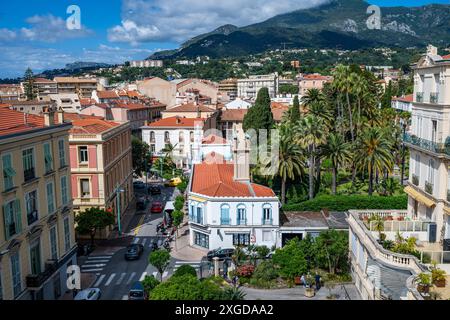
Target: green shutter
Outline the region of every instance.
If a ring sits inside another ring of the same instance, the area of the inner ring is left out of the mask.
[[[22,230],[22,224],[21,211],[20,200],[15,200],[15,216],[17,229],[17,233],[20,233]]]
[[[5,239],[6,241],[9,240],[10,237],[9,230],[10,221],[8,212],[7,211],[7,205],[4,205],[2,206],[3,210],[3,215],[5,235]]]

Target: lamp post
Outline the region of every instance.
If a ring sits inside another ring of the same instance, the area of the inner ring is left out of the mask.
[[[119,236],[123,235],[122,234],[121,217],[120,194],[125,192],[125,190],[120,188],[120,187],[118,184],[115,191],[116,195],[116,202],[118,218],[118,228]]]

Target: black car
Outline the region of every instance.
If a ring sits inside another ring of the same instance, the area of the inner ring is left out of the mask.
[[[135,260],[139,259],[142,254],[144,250],[144,246],[141,244],[132,244],[127,247],[127,250],[125,254],[125,259],[128,260]]]
[[[137,181],[133,182],[133,185],[134,189],[138,190],[139,189],[144,189],[145,187],[145,183],[141,181]]]
[[[139,211],[144,211],[146,208],[146,200],[147,199],[141,198],[137,200],[136,205],[136,209]]]
[[[232,248],[220,249],[209,251],[207,255],[207,258],[210,262],[213,258],[217,257],[222,260],[223,259],[227,258],[231,258],[234,253],[234,249]]]
[[[151,194],[152,195],[160,195],[161,193],[161,187],[159,186],[151,186],[150,188],[149,186],[149,190]]]

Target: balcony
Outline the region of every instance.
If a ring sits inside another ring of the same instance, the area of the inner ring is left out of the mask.
[[[32,180],[36,177],[35,174],[35,169],[33,168],[28,169],[24,170],[24,178],[25,182],[31,181]]]
[[[264,219],[263,217],[262,221],[262,225],[273,225],[273,220],[272,218],[268,219]]]
[[[42,272],[38,274],[31,274],[26,277],[26,284],[27,288],[40,288],[46,281],[48,279],[55,273],[58,268],[58,262],[54,260],[49,260],[45,265],[45,270]]]
[[[433,93],[430,93],[430,103],[432,103],[437,104],[439,100],[439,93],[435,92],[431,92]]]
[[[404,142],[421,148],[422,149],[435,153],[440,154],[444,154],[448,156],[450,156],[450,144],[439,143],[417,137],[417,136],[409,133],[405,133],[403,139]]]
[[[433,184],[427,181],[425,183],[425,190],[428,194],[432,195],[433,193]]]
[[[412,177],[412,181],[413,185],[418,186],[419,184],[419,177],[417,175],[413,174]]]
[[[231,225],[231,219],[229,218],[221,218],[221,225]]]
[[[237,225],[247,225],[247,219],[238,219],[237,221]]]
[[[422,103],[424,99],[423,98],[424,94],[423,96],[423,92],[417,92],[416,95],[416,102]]]

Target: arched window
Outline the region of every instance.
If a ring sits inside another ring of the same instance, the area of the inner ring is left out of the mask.
[[[223,204],[221,207],[221,224],[224,225],[230,225],[231,222],[229,213],[230,209],[230,206],[227,204]]]
[[[152,131],[150,133],[150,143],[155,143],[155,133],[156,132]]]
[[[269,204],[265,204],[263,205],[262,216],[262,224],[264,225],[268,224],[272,224],[272,206]]]
[[[195,222],[199,224],[204,224],[203,207],[203,205],[202,204],[198,204],[197,206]]]
[[[179,133],[179,142],[180,144],[184,143],[184,133],[185,132],[181,131]]]
[[[190,140],[192,144],[194,141],[194,132],[192,131],[188,134],[190,134]]]
[[[239,204],[237,208],[237,224],[240,225],[245,225],[247,222],[246,210],[246,206],[243,204]]]

